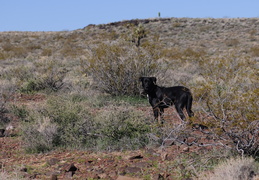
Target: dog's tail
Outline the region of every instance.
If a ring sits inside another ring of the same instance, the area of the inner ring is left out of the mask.
[[[191,110],[192,106],[192,104],[193,98],[191,93],[189,92],[187,96],[188,96],[187,99],[186,109],[189,117],[193,117],[194,115],[193,111]]]

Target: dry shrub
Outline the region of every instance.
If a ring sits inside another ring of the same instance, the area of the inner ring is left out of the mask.
[[[258,87],[258,78],[256,74],[256,62],[248,57],[244,56],[239,56],[232,54],[220,58],[206,59],[207,63],[203,63],[202,68],[203,80],[198,82],[194,90],[196,99],[200,99],[200,105],[202,105],[204,110],[209,116],[213,117],[211,121],[206,122],[208,127],[213,127],[215,131],[218,135],[223,134],[227,134],[232,139],[236,146],[235,149],[245,154],[256,156],[258,155],[258,143],[259,139],[258,134],[258,123],[255,122],[259,119],[258,101],[256,101],[259,94]],[[254,126],[250,125],[254,123]]]
[[[18,65],[14,67],[9,68],[3,72],[3,78],[14,81],[17,87],[21,92],[26,93],[31,93],[42,90],[58,91],[59,90],[63,87],[64,83],[63,81],[67,72],[68,71],[64,68],[60,67],[60,64],[55,61],[51,60],[45,60],[47,61],[40,62],[28,63],[25,65]]]
[[[258,170],[258,162],[254,162],[256,161],[252,158],[232,158],[228,160],[227,160],[216,167],[215,168],[213,173],[203,173],[201,174],[199,179],[203,180],[224,180],[222,179],[231,180],[252,180]]]
[[[5,54],[4,59],[13,58],[23,58],[27,57],[27,54],[28,56],[30,50],[25,47],[24,47],[21,45],[15,45],[10,43],[6,43],[2,45],[3,51],[4,53],[5,51]]]
[[[157,60],[159,56],[155,46],[141,47],[138,48],[129,43],[123,42],[108,44],[102,44],[92,50],[92,54],[88,62],[84,62],[84,68],[85,72],[92,76],[94,81],[95,86],[102,91],[112,95],[134,95],[139,94],[139,85],[138,81],[139,77],[147,75],[154,75],[159,73],[163,68]]]
[[[253,56],[255,57],[259,57],[259,46],[255,46],[250,48],[252,49],[250,50]]]
[[[27,178],[26,179],[20,169],[17,168],[12,170],[12,172],[9,172],[2,167],[1,168],[0,175],[0,179],[5,180],[26,180]]]
[[[227,39],[225,42],[226,45],[229,46],[236,46],[240,44],[239,40],[237,39]]]
[[[44,152],[52,150],[55,146],[56,146],[55,141],[58,135],[58,127],[55,123],[51,122],[49,118],[47,117],[39,117],[35,122],[29,125],[24,125],[22,129],[23,135],[23,139],[26,144],[26,148],[27,152]]]

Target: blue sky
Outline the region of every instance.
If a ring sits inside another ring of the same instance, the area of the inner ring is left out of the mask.
[[[0,0],[0,31],[52,31],[73,30],[82,28],[90,24],[104,24],[118,21],[134,19],[157,18],[159,11],[162,18],[178,17],[201,18],[230,18],[255,17],[259,18],[259,0]]]

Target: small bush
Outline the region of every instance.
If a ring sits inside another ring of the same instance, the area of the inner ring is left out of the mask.
[[[91,141],[86,141],[87,137],[85,133],[92,127],[89,113],[78,103],[74,102],[67,98],[55,97],[48,100],[46,106],[42,107],[38,110],[29,111],[29,113],[24,121],[22,130],[23,137],[26,142],[26,147],[27,151],[32,152],[41,152],[48,151],[54,149],[58,147],[83,147],[85,143],[91,143]]]
[[[32,93],[38,91],[42,89],[39,82],[36,82],[36,80],[31,80],[33,79],[29,80],[23,84],[20,88],[20,92],[30,94],[28,93]]]
[[[12,113],[23,121],[27,121],[27,118],[29,114],[28,110],[25,105],[20,106],[14,105],[11,106],[11,111]]]
[[[9,102],[12,100],[13,100],[15,92],[16,89],[14,84],[11,82],[7,80],[1,80],[0,78],[0,127],[5,127],[10,121],[10,116],[6,115],[10,112],[10,106]]]
[[[239,40],[237,39],[227,39],[225,42],[226,45],[229,46],[236,46],[240,44]]]
[[[242,158],[244,159],[238,158],[232,158],[220,164],[214,169],[214,173],[202,173],[202,176],[201,174],[200,179],[213,180],[220,180],[224,179],[231,180],[246,180],[253,179],[253,178],[258,170],[259,166],[257,162],[255,162],[255,160],[251,158]]]
[[[5,57],[8,58],[24,58],[28,56],[29,52],[29,50],[25,47],[24,47],[21,45],[15,45],[8,42],[9,43],[6,43],[2,45],[3,51],[4,52],[6,53]]]
[[[256,46],[252,47],[250,51],[251,51],[252,55],[255,57],[259,57],[259,46]]]
[[[95,121],[97,124],[97,131],[100,136],[97,141],[97,147],[103,150],[110,150],[137,149],[143,147],[149,143],[149,140],[147,135],[150,131],[150,127],[148,124],[147,120],[143,115],[136,111],[130,108],[122,108],[114,107],[110,110],[102,112],[95,117]]]
[[[41,55],[44,56],[51,56],[53,54],[53,50],[49,48],[45,48],[44,50],[43,48]]]
[[[22,130],[23,134],[23,138],[26,143],[26,148],[27,152],[33,153],[44,152],[52,150],[56,145],[55,143],[56,143],[58,135],[57,126],[55,123],[51,122],[49,118],[41,117],[34,122],[34,123],[24,126],[23,126]]]

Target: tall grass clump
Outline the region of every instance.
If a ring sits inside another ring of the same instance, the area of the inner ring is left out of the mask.
[[[101,44],[97,47],[92,49],[92,53],[89,58],[88,61],[84,61],[84,70],[87,74],[92,76],[94,81],[94,85],[99,89],[104,92],[113,95],[134,95],[139,94],[139,88],[138,77],[145,75],[155,75],[162,71],[163,68],[161,64],[157,61],[159,57],[158,53],[154,47],[149,46],[149,48],[153,48],[153,51],[145,47],[137,47],[125,41],[121,41],[117,43],[104,44],[106,43]]]

